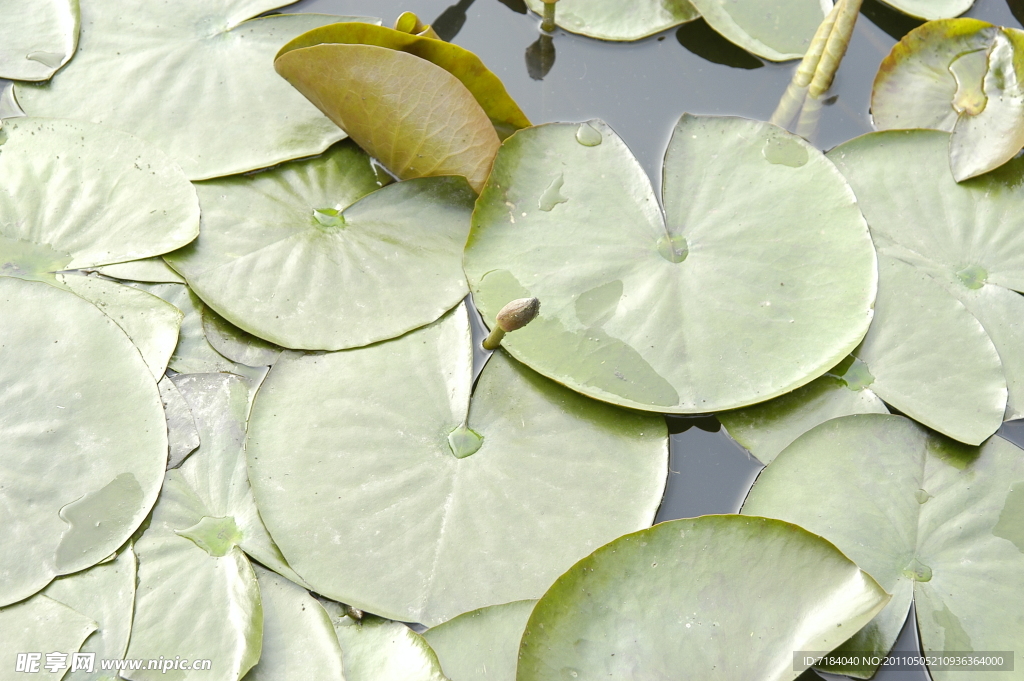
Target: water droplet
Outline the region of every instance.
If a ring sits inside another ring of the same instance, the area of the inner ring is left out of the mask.
[[[549,212],[557,205],[568,201],[568,199],[559,193],[564,183],[564,176],[561,174],[551,182],[538,200],[538,206],[542,211]]]
[[[227,555],[233,546],[239,543],[243,536],[232,517],[213,517],[203,516],[198,523],[184,530],[175,530],[175,533],[190,540],[210,555],[216,557],[221,557]]]
[[[918,503],[923,504],[927,502],[933,496],[924,489],[918,489],[915,493],[915,497]]]
[[[670,237],[667,235],[658,240],[657,247],[659,254],[666,260],[673,263],[681,263],[688,257],[688,245],[684,236],[678,235]]]
[[[91,492],[61,508],[57,515],[69,525],[61,538],[55,557],[56,568],[61,571],[81,569],[93,564],[108,554],[110,550],[123,542],[138,523],[138,514],[143,510],[144,492],[135,476],[130,473],[122,473],[101,489]]]
[[[853,357],[849,365],[839,377],[845,382],[847,388],[854,391],[859,391],[864,389],[871,385],[875,380],[866,363],[857,358]]]
[[[481,448],[483,441],[483,436],[470,429],[464,425],[461,425],[449,433],[448,440],[450,448],[454,456],[459,459],[467,457],[475,453]]]
[[[931,580],[932,576],[932,571],[930,567],[922,563],[916,558],[902,570],[904,576],[917,582],[927,582]]]
[[[765,159],[774,164],[792,167],[799,167],[805,165],[808,160],[808,153],[806,148],[799,142],[791,138],[777,134],[770,137],[766,140],[762,148],[762,153]]]
[[[970,289],[979,289],[983,287],[987,280],[987,271],[983,268],[977,265],[971,265],[957,272],[957,276],[963,285]]]
[[[984,79],[988,70],[989,54],[988,49],[982,49],[960,55],[949,64],[948,69],[955,79],[957,87],[951,103],[956,112],[973,116],[981,113],[986,107],[988,99],[983,90]]]
[[[61,53],[56,53],[44,51],[35,51],[26,55],[26,59],[38,62],[50,68],[56,69],[56,68],[60,67],[64,59],[65,55]]]
[[[581,123],[576,133],[576,138],[579,143],[584,146],[591,147],[597,146],[601,144],[603,140],[602,134],[588,123]]]
[[[345,224],[345,219],[339,210],[332,208],[325,208],[321,209],[314,209],[313,216],[316,224],[325,232],[331,232],[339,230],[343,228]]]

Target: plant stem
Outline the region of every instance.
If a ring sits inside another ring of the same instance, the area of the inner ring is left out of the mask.
[[[487,350],[493,350],[497,349],[506,333],[506,331],[499,326],[496,325],[494,328],[483,342],[483,348]]]
[[[544,0],[544,10],[541,29],[546,32],[553,32],[555,29],[555,5],[557,0]]]

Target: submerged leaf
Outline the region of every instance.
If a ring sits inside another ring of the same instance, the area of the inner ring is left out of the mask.
[[[1006,163],[1024,146],[1024,30],[998,27],[976,19],[951,19],[928,23],[910,32],[892,50],[880,66],[872,91],[872,117],[876,129],[934,128],[952,133],[949,143],[949,161],[955,178],[960,181],[986,173]]]
[[[373,45],[332,43],[296,48],[281,54],[274,62],[275,69],[346,132],[365,150],[401,179],[451,175],[463,175],[478,192],[490,170],[500,142],[494,126],[473,95],[459,79],[441,67],[412,54]]]
[[[744,504],[742,513],[775,517],[797,523],[831,541],[893,594],[893,600],[870,624],[841,649],[886,655],[902,626],[912,599],[916,602],[917,622],[925,655],[954,651],[1012,651],[1024,637],[1024,626],[1016,613],[1006,607],[1024,588],[1024,494],[1024,452],[997,436],[979,448],[964,446],[934,434],[900,416],[858,415],[831,420],[800,437],[762,472]],[[938,681],[958,679],[963,672],[932,668],[931,675]],[[829,669],[866,678],[874,672],[873,667]],[[1022,654],[1012,652],[1015,668],[1020,668]]]
[[[466,613],[424,632],[423,636],[437,655],[445,676],[452,681],[515,681],[520,640],[536,601],[528,600],[493,606]]]
[[[92,0],[83,7],[84,30],[75,59],[47,85],[17,84],[16,97],[28,115],[87,120],[126,130],[158,147],[178,163],[190,179],[202,179],[243,172],[322,152],[345,135],[276,76],[271,66],[274,53],[284,42],[310,29],[344,19],[336,16],[305,14],[254,17],[288,2],[284,0],[181,0],[171,3],[137,3],[127,6],[117,0]]]
[[[520,131],[505,142],[477,206],[464,261],[474,301],[487,321],[512,299],[537,297],[542,307],[537,320],[503,340],[507,351],[533,369],[588,396],[632,408],[671,413],[704,413],[757,403],[795,389],[832,368],[861,341],[869,325],[877,278],[874,247],[849,187],[829,161],[806,142],[768,124],[738,119],[684,115],[677,125],[666,156],[664,190],[667,218],[662,215],[649,181],[622,141],[604,123],[549,124]]]
[[[0,469],[4,540],[0,546],[0,604],[14,603],[40,590],[56,576],[80,571],[108,557],[136,531],[155,502],[167,457],[167,438],[160,398],[154,378],[131,341],[112,320],[87,301],[47,284],[0,276],[0,345],[5,356],[0,368],[0,439],[5,444]]]
[[[778,0],[772,3],[766,3],[762,0],[690,0],[710,26],[734,43],[754,54],[772,61],[781,61],[800,58],[807,49],[819,25],[832,5],[828,0]]]
[[[627,2],[620,0],[560,0],[556,6],[555,21],[558,26],[573,33],[610,41],[631,41],[640,39],[698,18],[699,13],[690,0],[634,0]],[[531,10],[539,14],[544,14],[544,0],[527,0],[527,4]]]
[[[538,596],[551,581],[581,556],[614,537],[651,524],[661,498],[667,473],[666,429],[662,418],[625,411],[581,397],[539,376],[500,353],[492,355],[472,394],[472,349],[466,308],[461,306],[434,324],[386,343],[331,354],[285,354],[275,363],[254,404],[246,449],[251,481],[265,523],[290,564],[317,592],[362,609],[399,619],[435,624],[483,606]],[[460,428],[473,432],[473,439],[449,437]]]
[[[546,681],[553,678],[677,679],[681,681],[719,679],[754,681],[791,681],[801,674],[794,667],[794,651],[828,651],[842,643],[879,612],[890,598],[874,580],[828,542],[795,525],[771,519],[724,515],[671,521],[620,538],[592,553],[559,578],[537,603],[523,636],[517,681]]]
[[[164,377],[158,384],[164,407],[169,443],[169,453],[167,469],[176,468],[200,445],[200,439],[191,410],[188,403],[170,378]]]
[[[461,177],[425,178],[392,184],[379,189],[369,158],[352,143],[344,143],[319,158],[287,164],[258,174],[218,180],[197,185],[203,212],[203,233],[193,244],[165,257],[207,305],[243,330],[284,347],[335,350],[386,340],[433,321],[464,298],[468,290],[460,261],[476,196]]]
[[[40,81],[48,79],[75,54],[78,41],[80,16],[78,0],[0,0],[0,78],[27,81]]]

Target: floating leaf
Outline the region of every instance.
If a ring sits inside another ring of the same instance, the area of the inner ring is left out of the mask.
[[[274,365],[253,406],[247,448],[251,481],[265,523],[290,564],[317,592],[365,610],[409,621],[436,623],[483,606],[536,596],[580,556],[622,533],[650,525],[660,501],[667,473],[666,429],[662,418],[628,412],[578,396],[497,353],[491,357],[471,397],[472,348],[465,305],[436,323],[392,341],[350,351],[307,355],[286,352]]]
[[[701,16],[690,0],[643,0],[625,3],[620,0],[560,0],[556,7],[555,20],[558,26],[570,32],[609,41],[629,41],[638,40],[695,19]],[[528,7],[536,13],[543,14],[544,1],[540,0],[527,0]]]
[[[0,78],[30,81],[47,80],[74,55],[78,41],[79,29],[79,13],[78,0],[0,0]]]
[[[841,650],[887,654],[906,618],[912,598],[916,602],[917,622],[925,655],[956,651],[1012,651],[1024,637],[1024,622],[1007,606],[1024,588],[1024,454],[1002,438],[992,438],[981,448],[968,447],[936,435],[897,415],[856,415],[830,421],[801,436],[760,475],[743,506],[743,513],[781,518],[824,536],[872,575],[894,597],[889,606]],[[931,675],[938,681],[960,678],[961,672],[932,668]],[[874,672],[873,667],[840,670],[866,679]],[[1022,654],[1009,653],[1020,670]]]
[[[56,576],[80,571],[108,557],[135,532],[155,503],[167,457],[167,438],[157,385],[134,345],[115,323],[89,302],[47,284],[0,276],[0,345],[5,355],[0,370],[0,441],[4,441],[4,455],[0,461],[4,538],[0,548],[0,604],[14,603],[40,590]]]
[[[350,674],[347,679],[342,672],[342,652],[329,615],[315,598],[301,587],[258,565],[253,566],[258,581],[264,616],[262,650],[259,662],[245,677],[248,681],[282,681],[314,679],[318,681],[352,681]]]
[[[0,631],[4,631],[4,649],[0,661],[4,666],[5,678],[17,678],[22,676],[17,673],[17,653],[47,651],[78,651],[88,636],[97,629],[97,624],[88,617],[57,601],[40,594],[22,602],[0,608]],[[62,675],[47,673],[44,667],[45,659],[38,659],[33,678],[46,678],[59,680]]]
[[[1024,302],[1014,291],[1024,290],[1024,222],[1019,209],[1019,188],[1024,179],[1024,160],[1011,162],[1001,169],[970,182],[957,184],[945,163],[949,135],[935,130],[873,132],[835,148],[829,155],[852,185],[880,252],[910,263],[927,274],[959,300],[984,327],[996,347],[1003,367],[1009,393],[1006,418],[1017,418],[1024,403],[1024,353],[1015,341],[1024,331],[1014,319],[1024,319]],[[953,320],[931,327],[924,342],[943,343],[944,330]],[[959,394],[948,396],[949,403],[960,403],[969,408],[983,405],[966,403]],[[920,375],[927,384],[939,376]],[[959,315],[969,327],[974,323]],[[947,422],[943,427],[957,427]]]
[[[789,681],[801,673],[794,670],[794,651],[827,651],[845,641],[882,609],[889,597],[876,582],[828,542],[797,526],[771,519],[724,515],[669,521],[618,539],[594,552],[558,579],[536,605],[523,636],[517,681],[537,681],[555,678],[726,679]]]
[[[536,296],[541,302],[541,316],[503,341],[508,352],[537,371],[591,397],[634,408],[673,413],[703,413],[754,404],[795,389],[827,371],[859,344],[869,325],[877,277],[874,248],[851,191],[831,163],[806,142],[768,124],[738,119],[684,115],[675,129],[665,161],[665,221],[647,177],[621,140],[604,123],[551,124],[520,131],[505,142],[477,207],[464,261],[475,303],[489,322],[509,300]]]
[[[25,278],[53,278],[48,272],[89,267],[158,255],[187,244],[199,233],[199,208],[194,189],[175,164],[157,150],[124,133],[85,122],[31,118],[4,120],[0,133],[0,173],[5,179],[0,195],[0,274]]]
[[[872,91],[872,116],[876,129],[933,128],[953,133],[949,143],[949,162],[956,180],[960,181],[986,173],[1012,159],[1024,144],[1024,30],[997,27],[976,19],[951,19],[928,23],[910,32],[893,49],[880,66]]]
[[[56,579],[43,591],[43,595],[64,604],[98,623],[98,627],[79,649],[83,652],[94,652],[97,659],[123,659],[127,648],[130,634],[136,585],[137,561],[134,553],[130,547],[125,547],[114,560],[101,563],[85,571]],[[97,679],[98,675],[79,670],[65,674],[64,681],[84,681],[88,679]],[[54,647],[54,641],[47,641],[43,647],[46,651],[61,650],[68,652],[69,648]],[[22,648],[21,650],[36,650],[36,648]]]
[[[17,84],[16,97],[28,115],[88,120],[130,132],[163,150],[194,180],[239,173],[322,152],[345,135],[278,78],[269,64],[280,45],[311,28],[345,19],[337,16],[306,14],[253,17],[287,3],[282,0],[183,0],[172,3],[143,3],[128,7],[116,0],[94,0],[84,6],[82,23],[85,27],[75,60],[47,85]]]
[[[232,361],[252,367],[268,366],[273,364],[284,349],[279,346],[269,343],[234,326],[207,307],[202,308],[202,322],[204,335],[212,347],[220,354]]]
[[[345,681],[448,681],[442,673],[436,656],[424,639],[404,624],[369,615],[365,616],[358,622],[346,616],[338,603],[325,602],[324,606],[328,611],[343,653]]]
[[[970,9],[975,0],[881,0],[886,4],[899,10],[904,13],[917,18],[928,20],[948,19],[959,16]]]
[[[162,258],[155,257],[94,268],[95,271],[105,276],[123,280],[154,283],[184,283],[184,279],[170,268]]]
[[[746,50],[771,61],[781,61],[800,58],[807,49],[815,32],[833,4],[827,0],[782,0],[769,4],[759,0],[691,0],[694,6],[709,25],[728,39]]]
[[[202,235],[191,245],[165,258],[185,277],[196,294],[230,322],[259,337],[285,347],[336,350],[388,339],[433,321],[464,298],[468,290],[460,263],[476,195],[460,177],[428,178],[392,184],[380,189],[366,154],[349,142],[318,158],[284,165],[255,175],[223,179],[198,185],[203,213]]]
[[[200,445],[200,438],[188,403],[170,378],[165,377],[159,381],[158,386],[164,407],[169,443],[169,453],[167,469],[176,468]]]
[[[471,92],[458,78],[439,66],[412,54],[373,45],[349,44],[318,44],[283,52],[273,63],[277,71],[392,173],[402,179],[462,174],[476,191],[481,190],[500,142],[494,126]]]
[[[323,44],[355,44],[370,45],[408,53],[435,64],[454,76],[467,88],[498,130],[509,132],[532,125],[528,119],[508,93],[500,79],[483,64],[475,54],[457,45],[430,37],[363,23],[339,23],[312,30],[296,38],[284,46],[278,53],[277,58],[293,50]]]
[[[115,322],[135,344],[157,381],[162,378],[178,340],[178,333],[183,315],[177,308],[155,296],[140,290],[96,277],[71,275],[58,275],[58,280],[77,295],[91,302]]]
[[[528,600],[488,607],[464,614],[426,631],[423,635],[439,659],[446,677],[452,681],[515,681],[520,640],[536,601]]]

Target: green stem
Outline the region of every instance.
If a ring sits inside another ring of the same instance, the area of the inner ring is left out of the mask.
[[[555,29],[555,2],[551,1],[545,0],[543,17],[541,27],[542,30],[546,32],[553,32]]]
[[[497,349],[506,333],[506,331],[499,326],[496,325],[494,328],[483,342],[483,348],[487,350],[493,350]]]

